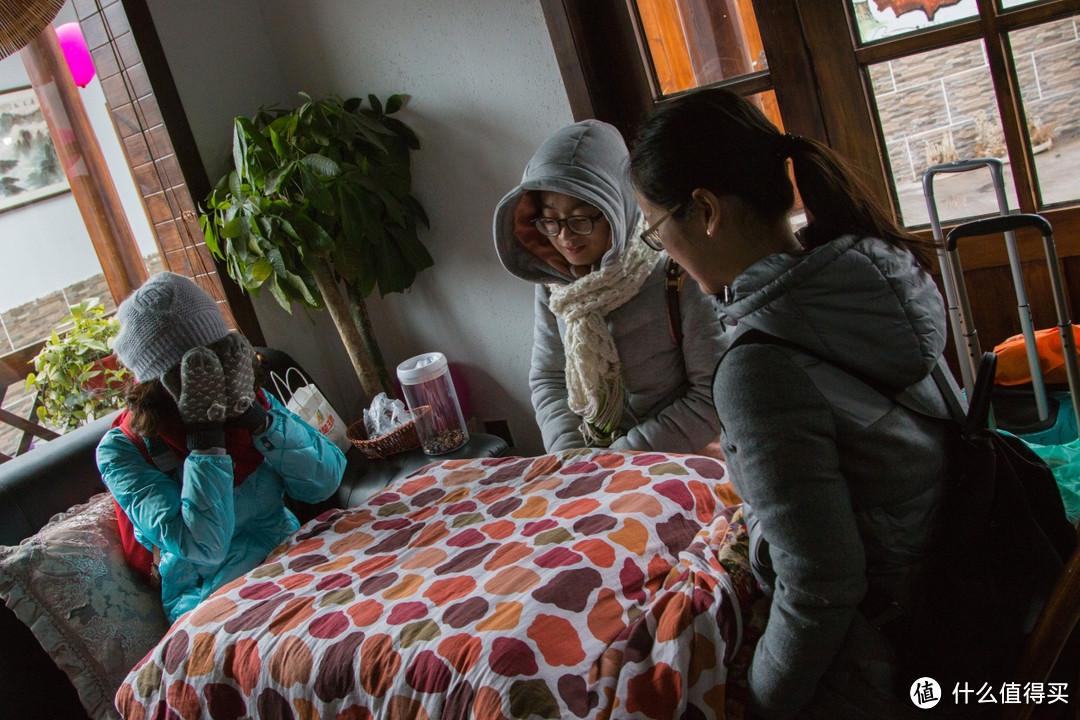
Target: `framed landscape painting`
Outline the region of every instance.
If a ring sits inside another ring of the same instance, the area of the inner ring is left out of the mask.
[[[67,191],[69,186],[35,93],[31,87],[0,93],[0,212]]]

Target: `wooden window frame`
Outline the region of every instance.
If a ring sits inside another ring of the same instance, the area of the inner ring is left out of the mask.
[[[1054,227],[1057,251],[1064,267],[1069,304],[1080,312],[1080,268],[1080,202],[1040,209],[1032,182],[1034,163],[1027,141],[1015,67],[1008,46],[1008,32],[1080,13],[1080,0],[1055,0],[997,12],[997,0],[978,0],[979,18],[858,47],[848,16],[848,0],[752,0],[770,70],[719,84],[744,94],[773,89],[786,130],[825,142],[852,162],[876,197],[896,212],[887,150],[876,121],[867,65],[969,40],[989,38],[986,47],[996,87],[1005,81],[997,102],[1011,159],[1018,164],[1013,171],[1020,211],[1041,213]],[[634,0],[541,0],[542,7],[575,119],[594,117],[615,124],[629,141],[643,118],[661,98],[643,60],[648,54],[636,24]],[[1001,306],[1000,298],[1013,295],[1005,243],[986,242],[964,252],[963,262],[975,323],[990,345],[1020,331],[1016,316]],[[1038,234],[1021,231],[1017,234],[1036,327],[1056,325],[1045,273],[1043,249]],[[929,228],[917,233],[929,237]]]
[[[894,208],[885,143],[875,122],[872,96],[866,66],[969,41],[984,41],[996,92],[998,109],[1013,170],[1012,175],[1020,212],[1043,214],[1055,229],[1059,254],[1066,258],[1080,254],[1080,202],[1054,207],[1041,207],[1036,196],[1034,159],[1025,129],[1026,120],[1015,66],[1009,46],[1008,33],[1080,13],[1080,0],[1058,0],[999,12],[996,0],[977,0],[980,17],[860,46],[850,31],[846,43],[837,41],[836,27],[850,28],[846,0],[796,0],[805,29],[804,40],[817,69],[816,86],[833,147],[855,160],[860,167],[869,168],[876,153],[881,169],[877,182]],[[988,247],[985,252],[977,251],[965,258],[965,267],[991,267],[1008,263],[1004,248]],[[1039,247],[1022,254],[1025,260],[1038,260]],[[779,0],[758,0],[758,4],[773,4]]]

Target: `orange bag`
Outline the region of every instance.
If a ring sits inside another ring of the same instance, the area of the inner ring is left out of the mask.
[[[1014,335],[993,348],[998,357],[995,383],[1002,385],[1017,385],[1030,383],[1032,379],[1026,352],[1026,343],[1023,335]],[[1064,359],[1058,328],[1054,327],[1034,332],[1040,370],[1046,384],[1063,384],[1067,383]],[[1080,326],[1072,325],[1073,333],[1078,348],[1080,348]]]

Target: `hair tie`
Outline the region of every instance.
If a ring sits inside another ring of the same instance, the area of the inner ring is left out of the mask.
[[[793,157],[796,146],[801,137],[785,132],[781,135],[778,156],[783,160]]]

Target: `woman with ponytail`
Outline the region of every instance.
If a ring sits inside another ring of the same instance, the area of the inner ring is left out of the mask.
[[[754,715],[766,718],[904,718],[917,711],[901,685],[893,639],[903,636],[903,610],[911,601],[914,573],[928,546],[929,521],[940,501],[949,446],[949,397],[959,393],[943,362],[947,321],[943,301],[925,266],[933,251],[892,222],[833,151],[814,140],[780,132],[751,102],[720,88],[687,94],[659,107],[644,124],[631,151],[631,173],[649,228],[642,234],[651,247],[667,250],[718,303],[720,314],[737,329],[713,379],[713,398],[722,427],[721,447],[749,524],[753,569],[772,606],[750,669],[749,684]],[[796,234],[789,219],[796,195],[788,174],[789,159],[809,223]],[[942,390],[931,374],[937,366],[945,370]]]

